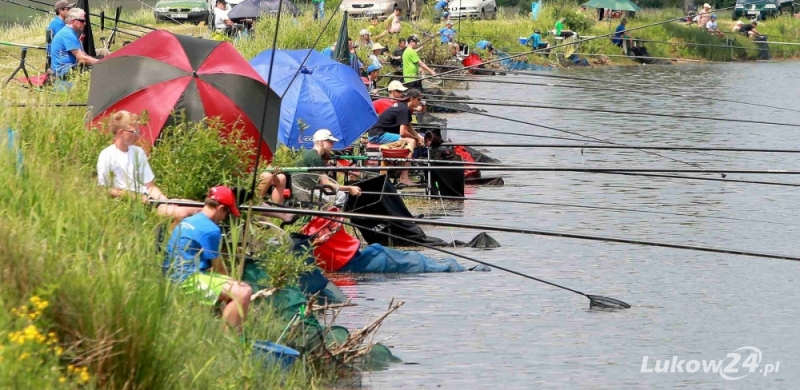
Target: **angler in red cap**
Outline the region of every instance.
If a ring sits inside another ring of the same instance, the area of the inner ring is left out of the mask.
[[[211,304],[224,303],[222,317],[229,326],[239,331],[248,311],[252,290],[249,285],[234,280],[227,275],[227,271],[220,257],[221,231],[218,225],[230,215],[240,217],[233,192],[226,186],[218,186],[210,189],[204,203],[202,211],[181,221],[173,230],[166,249],[167,256],[164,262],[164,268],[173,281],[177,282],[188,293],[198,293]]]

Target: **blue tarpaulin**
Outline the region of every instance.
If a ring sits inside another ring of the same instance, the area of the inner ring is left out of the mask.
[[[312,137],[315,131],[322,128],[329,129],[339,141],[333,148],[344,148],[357,139],[377,121],[377,116],[367,91],[359,75],[348,66],[338,63],[312,49],[276,51],[270,88],[276,93],[283,96],[278,135],[278,142],[294,148],[313,148]],[[265,81],[269,78],[271,50],[266,50],[249,62]],[[301,122],[309,127],[301,133]],[[308,57],[302,69],[299,65]]]
[[[378,273],[419,273],[442,272],[459,272],[466,271],[466,268],[459,264],[456,260],[451,258],[439,259],[433,259],[415,251],[403,251],[385,247],[379,244],[372,244],[350,260],[339,272]]]

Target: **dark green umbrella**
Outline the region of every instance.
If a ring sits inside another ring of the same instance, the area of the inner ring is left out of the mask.
[[[340,27],[338,39],[334,50],[335,56],[335,60],[341,63],[346,64],[350,64],[350,50],[348,42],[348,15],[347,11],[344,11],[343,21]]]
[[[602,8],[614,10],[625,11],[630,11],[637,12],[641,10],[641,8],[630,0],[592,0],[582,5],[594,8]]]

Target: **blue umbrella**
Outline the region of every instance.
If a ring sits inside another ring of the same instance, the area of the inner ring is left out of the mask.
[[[277,50],[275,54],[274,65],[270,88],[282,98],[278,137],[279,142],[293,148],[313,148],[312,136],[315,131],[322,128],[329,129],[340,141],[333,147],[340,148],[347,147],[376,122],[377,117],[370,98],[362,80],[349,66],[336,62],[312,49],[302,50]],[[270,69],[270,59],[272,50],[265,50],[249,62],[259,75],[266,80]],[[292,81],[303,60],[308,54],[308,59],[294,81]],[[301,122],[309,127],[302,133],[300,127]]]

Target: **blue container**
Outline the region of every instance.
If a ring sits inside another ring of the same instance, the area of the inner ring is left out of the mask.
[[[270,364],[280,364],[284,370],[289,370],[293,364],[300,355],[300,353],[294,349],[267,341],[256,341],[253,346],[254,350],[254,355],[258,357],[263,358]]]
[[[522,45],[527,45],[528,41],[528,37],[519,37],[519,43]]]

